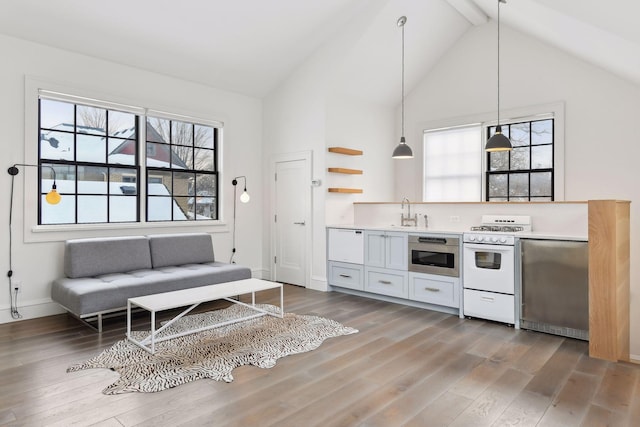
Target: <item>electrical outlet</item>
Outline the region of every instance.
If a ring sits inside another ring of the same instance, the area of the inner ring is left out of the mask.
[[[450,222],[455,223],[459,223],[460,221],[460,217],[458,216],[450,216],[449,218]]]
[[[21,291],[22,282],[19,280],[12,280],[12,291],[20,293]]]

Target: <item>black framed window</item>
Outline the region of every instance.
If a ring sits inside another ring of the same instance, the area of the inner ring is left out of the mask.
[[[38,152],[39,180],[38,224],[74,224],[135,222],[139,221],[138,177],[139,173],[138,144],[139,116],[132,113],[53,99],[39,98],[39,141]],[[57,189],[62,197],[60,203],[54,206],[48,205],[44,198],[53,183],[53,174],[49,167],[55,170]]]
[[[486,184],[486,201],[554,201],[554,118],[545,119],[502,124],[503,133],[510,138],[513,147],[512,151],[492,152],[487,153]],[[495,133],[495,126],[487,127],[487,140]]]
[[[182,221],[218,219],[218,182],[217,153],[219,129],[213,126],[149,116],[146,120],[146,176],[147,194],[146,203],[147,221]]]

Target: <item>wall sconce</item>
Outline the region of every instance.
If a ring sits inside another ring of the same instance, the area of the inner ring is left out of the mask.
[[[9,268],[7,275],[9,282],[11,301],[10,305],[11,315],[13,319],[18,319],[22,317],[18,310],[18,304],[17,300],[18,296],[17,282],[14,288],[12,281],[13,272],[12,267],[12,216],[13,204],[14,182],[15,177],[19,172],[17,166],[43,168],[50,168],[53,174],[53,183],[51,191],[46,195],[45,200],[50,204],[55,205],[59,203],[61,199],[60,195],[57,191],[55,170],[53,167],[46,165],[24,164],[15,164],[7,169],[8,174],[12,176],[11,183],[9,214]]]
[[[247,203],[250,201],[250,197],[247,191],[246,186],[246,176],[237,176],[232,180],[232,184],[234,187],[234,192],[233,225],[232,236],[233,246],[232,251],[229,263],[235,263],[234,258],[236,251],[235,243],[236,241],[235,237],[236,223],[236,217],[237,195],[237,189],[238,179],[242,178],[244,181],[244,190],[240,197],[240,201],[243,203]]]
[[[48,192],[45,198],[48,204],[55,205],[60,202],[61,198],[60,194],[57,191],[56,178],[56,174],[55,169],[51,166],[45,165],[23,164],[15,164],[8,168],[8,173],[13,177],[18,174],[19,170],[16,166],[21,166],[41,168],[48,168],[52,171],[53,177],[53,183],[52,188],[49,193]],[[13,178],[12,179],[12,194],[13,192]]]

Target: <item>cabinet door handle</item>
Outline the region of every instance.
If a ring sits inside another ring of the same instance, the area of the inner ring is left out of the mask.
[[[483,296],[482,295],[481,300],[492,302],[494,301],[494,298],[493,297],[489,297]]]
[[[297,225],[305,225],[305,221],[300,221],[302,222],[295,222],[292,224]]]
[[[379,284],[380,283],[388,285],[392,284],[392,282],[384,280],[379,280]]]
[[[427,291],[434,292],[440,292],[440,289],[436,288],[429,287],[425,287],[426,292]]]
[[[344,274],[340,274],[339,276],[345,278],[351,278],[352,276]]]

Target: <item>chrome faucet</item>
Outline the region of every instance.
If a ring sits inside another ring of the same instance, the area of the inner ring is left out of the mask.
[[[411,217],[410,202],[408,198],[404,197],[403,197],[401,205],[402,212],[401,215],[401,226],[408,226],[412,224],[413,222],[413,226],[417,226],[417,214],[415,214],[413,218]],[[404,213],[404,209],[405,201],[406,201],[408,209],[407,215],[405,217]]]

